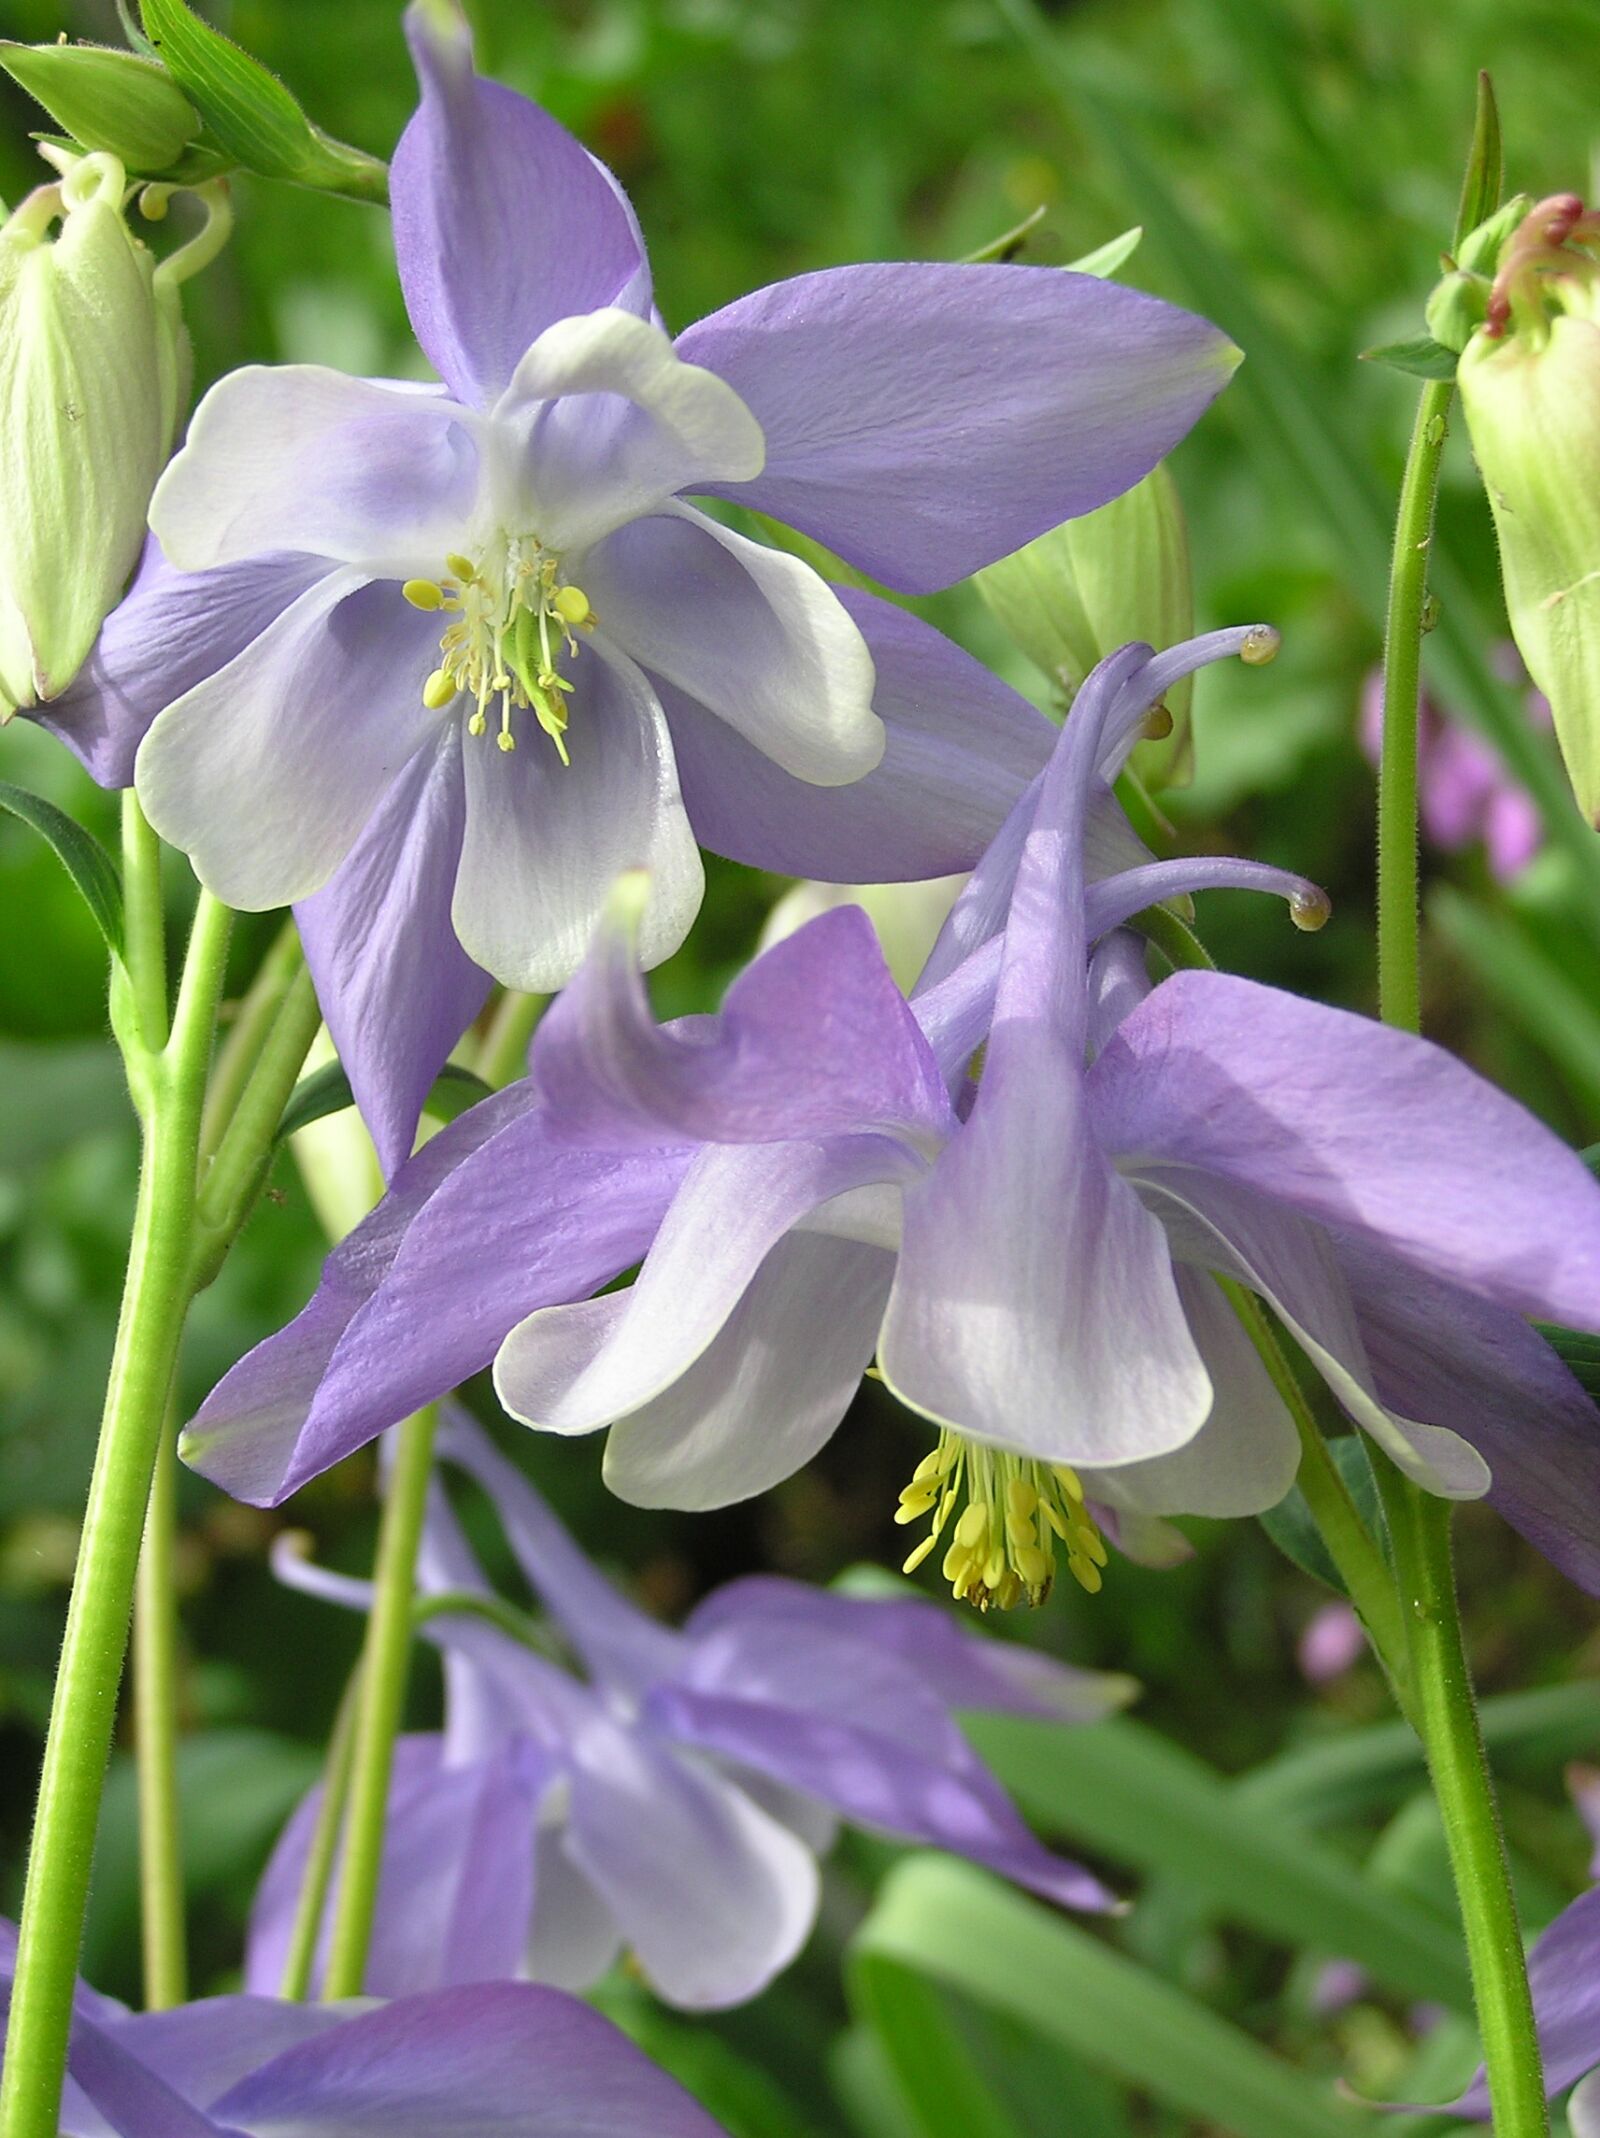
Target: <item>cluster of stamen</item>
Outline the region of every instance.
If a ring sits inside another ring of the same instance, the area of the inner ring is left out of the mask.
[[[592,629],[596,618],[583,590],[559,578],[559,560],[531,536],[497,542],[477,561],[456,553],[446,557],[447,573],[441,580],[411,579],[401,589],[414,608],[451,617],[440,639],[440,663],[423,684],[423,702],[438,711],[464,692],[475,702],[466,726],[473,737],[487,733],[491,706],[498,699],[497,747],[506,752],[516,749],[513,713],[530,710],[566,765],[567,698],[574,687],[558,670],[562,652],[574,658],[579,650],[578,631]]]
[[[965,1495],[941,1568],[955,1596],[981,1610],[1043,1604],[1055,1579],[1057,1543],[1064,1548],[1069,1573],[1091,1595],[1101,1589],[1106,1546],[1085,1504],[1082,1484],[1073,1469],[979,1445],[945,1428],[935,1450],[923,1459],[901,1495],[895,1520],[904,1526],[932,1515],[932,1528],[905,1560],[903,1571],[911,1574],[935,1549]]]

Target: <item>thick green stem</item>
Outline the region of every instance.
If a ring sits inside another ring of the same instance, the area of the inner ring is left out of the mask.
[[[376,1909],[394,1746],[403,1712],[412,1641],[415,1572],[432,1462],[437,1411],[431,1406],[396,1427],[395,1452],[381,1519],[372,1605],[361,1661],[362,1684],[340,1879],[323,1994],[329,2001],[360,1994]]]
[[[145,2005],[149,2009],[166,2009],[182,2003],[187,1993],[185,1893],[178,1784],[179,1632],[174,1573],[178,1474],[175,1446],[177,1420],[170,1401],[152,1481],[139,1561],[134,1622],[133,1690],[139,1814],[139,1864]]]
[[[170,1035],[158,1053],[144,1051],[128,1065],[145,1126],[139,1191],[123,1300],[45,1747],[21,1919],[0,2109],[3,2138],[54,2138],[94,1843],[128,1637],[139,1548],[190,1290],[197,1160],[204,1090],[225,966],[231,914],[202,893]],[[138,961],[150,935],[148,908],[129,936],[129,988],[142,1031],[154,1012],[155,989]]]
[[[324,1764],[323,1791],[302,1880],[279,1994],[286,2000],[303,2001],[311,1994],[318,1947],[348,1800],[360,1698],[361,1674],[359,1666],[351,1674],[340,1701]]]
[[[1378,814],[1378,967],[1380,1012],[1386,1022],[1411,1031],[1420,1031],[1418,792],[1418,723],[1424,607],[1435,500],[1454,381],[1429,382],[1420,397],[1402,484],[1391,567],[1384,654],[1384,716]]]
[[[1494,1790],[1478,1719],[1455,1594],[1450,1537],[1451,1507],[1420,1489],[1380,1456],[1377,1464],[1409,1638],[1415,1715],[1445,1833],[1467,1942],[1496,2138],[1546,2138],[1550,2128],[1538,2039],[1515,1897]]]

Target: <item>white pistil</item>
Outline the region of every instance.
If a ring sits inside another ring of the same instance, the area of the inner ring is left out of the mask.
[[[1082,1484],[1069,1466],[1048,1463],[970,1442],[946,1428],[935,1450],[924,1458],[901,1494],[895,1520],[904,1526],[932,1514],[932,1528],[903,1563],[909,1575],[932,1553],[965,1491],[966,1503],[958,1518],[941,1568],[956,1597],[982,1610],[1044,1603],[1054,1581],[1057,1541],[1064,1547],[1069,1573],[1091,1595],[1100,1589],[1107,1548],[1085,1506]]]
[[[488,733],[490,701],[500,701],[496,743],[503,754],[516,750],[515,712],[531,711],[540,729],[552,740],[564,766],[570,762],[566,739],[571,682],[560,673],[560,660],[579,654],[578,630],[594,627],[595,613],[581,588],[558,580],[559,560],[545,551],[535,536],[497,540],[475,561],[455,552],[446,557],[447,573],[439,581],[417,578],[404,582],[402,595],[415,609],[450,617],[440,638],[440,662],[423,684],[423,702],[432,710],[441,710],[463,693],[474,702],[466,724],[471,737]]]

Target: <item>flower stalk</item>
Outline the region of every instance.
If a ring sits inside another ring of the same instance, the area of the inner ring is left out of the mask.
[[[181,2004],[187,1995],[185,1901],[177,1756],[179,1733],[179,1630],[174,1569],[177,1522],[178,1471],[175,1448],[177,1417],[171,1403],[158,1450],[139,1560],[134,1623],[133,1685],[138,1793],[140,1908],[145,2007],[157,2011]]]

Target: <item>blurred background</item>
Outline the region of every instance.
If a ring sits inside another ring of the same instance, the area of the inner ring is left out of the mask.
[[[1167,804],[1186,849],[1250,852],[1325,883],[1335,914],[1320,936],[1297,934],[1276,902],[1212,893],[1199,924],[1222,965],[1365,1011],[1374,1007],[1371,887],[1375,788],[1358,727],[1375,658],[1390,519],[1417,386],[1358,353],[1415,333],[1450,232],[1479,68],[1493,70],[1505,129],[1508,190],[1588,189],[1595,141],[1596,17],[1578,0],[1082,0],[469,0],[483,69],[539,98],[614,167],[640,210],[669,327],[793,271],[868,258],[960,258],[1043,208],[1022,257],[1064,263],[1137,223],[1146,233],[1122,277],[1213,315],[1245,349],[1243,371],[1172,463],[1191,525],[1200,627],[1268,618],[1285,638],[1274,667],[1208,671],[1197,689],[1195,780]],[[14,1909],[22,1839],[117,1297],[133,1189],[134,1142],[104,1019],[99,940],[46,850],[6,820],[0,850],[0,1908]],[[186,1478],[183,1566],[197,1986],[226,1987],[252,1882],[279,1820],[312,1776],[358,1628],[273,1586],[263,1549],[283,1519],[311,1529],[323,1559],[362,1568],[372,1541],[371,1461],[357,1459],[275,1517],[240,1508]],[[1194,1525],[1192,1560],[1165,1573],[1118,1565],[1098,1598],[1060,1592],[1018,1635],[1144,1681],[1141,1715],[1226,1776],[1385,1716],[1385,1690],[1368,1662],[1328,1674],[1337,1644],[1325,1623],[1305,1671],[1303,1637],[1329,1596],[1251,1524]],[[1571,806],[1537,808],[1505,773],[1491,852],[1475,817],[1438,825],[1425,853],[1426,1026],[1581,1146],[1600,1138],[1600,895]],[[871,1385],[833,1445],[810,1471],[760,1502],[694,1521],[638,1514],[603,1495],[594,1446],[539,1446],[529,1465],[588,1546],[673,1614],[714,1581],[758,1567],[826,1582],[858,1562],[897,1562],[894,1496],[927,1442]],[[241,361],[315,361],[390,376],[416,371],[380,212],[242,179],[233,245],[185,294],[200,388]],[[1406,2052],[1403,2007],[1363,1991],[1329,2017],[1313,1976],[1273,1941],[1155,1907],[1135,1918],[1153,1963],[1310,2067],[1391,2086]],[[213,0],[206,12],[288,80],[314,118],[345,139],[387,155],[414,99],[393,0]],[[1464,732],[1526,723],[1536,757],[1554,749],[1503,664],[1504,623],[1487,512],[1461,437],[1452,438],[1440,507],[1442,617],[1429,647],[1439,716]],[[1556,1687],[1600,1664],[1595,1610],[1481,1510],[1458,1525],[1468,1625],[1485,1689]],[[843,1857],[811,1961],[718,2037],[754,2056],[776,2090],[752,2131],[843,2131],[843,2111],[814,2051],[840,2020],[837,1956],[880,1861],[859,1845]],[[322,1244],[297,1174],[285,1161],[223,1276],[197,1307],[183,1375],[188,1400],[310,1295]],[[1587,1731],[1509,1738],[1507,1813],[1537,1919],[1582,1879],[1586,1845],[1559,1778]],[[663,1012],[712,1006],[785,885],[716,863],[702,925],[656,986]],[[118,1761],[86,1970],[108,1991],[136,1992],[129,1776]],[[42,790],[105,830],[115,808],[42,733],[18,721],[0,737],[0,776]],[[1048,692],[967,588],[918,606],[1043,704]],[[0,0],[10,38],[118,37],[111,6]],[[0,87],[0,193],[11,201],[37,180],[27,135],[41,116],[10,84]],[[1345,1845],[1364,1848],[1418,1785],[1414,1775],[1356,1809]],[[1124,2130],[1202,2129],[1136,2095]],[[413,1711],[426,1721],[438,1692],[420,1664]]]

